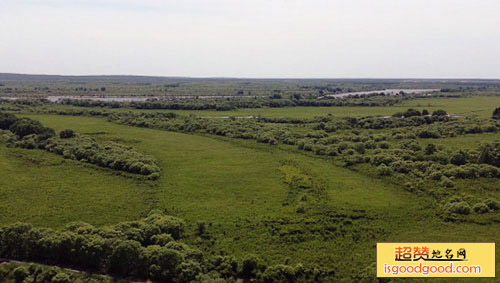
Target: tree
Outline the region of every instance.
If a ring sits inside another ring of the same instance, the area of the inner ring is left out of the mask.
[[[242,275],[247,277],[251,277],[257,275],[254,273],[256,273],[259,259],[258,261],[258,259],[256,255],[250,254],[251,255],[247,255],[242,262]]]
[[[199,235],[203,235],[206,231],[206,222],[204,221],[198,221],[196,224],[196,233]]]
[[[435,145],[431,143],[430,143],[426,146],[425,150],[425,154],[428,155],[432,155],[433,153],[437,151],[437,149]]]
[[[411,108],[410,108],[405,112],[403,114],[404,117],[421,116],[421,114],[418,110]]]
[[[48,134],[48,136],[53,136],[53,130],[43,127],[43,126],[40,122],[25,118],[20,118],[22,119],[18,119],[15,123],[10,126],[9,130],[15,134],[19,137],[22,138],[25,136],[32,134]]]
[[[432,116],[446,116],[447,114],[448,113],[444,110],[440,109],[435,111],[432,113]]]
[[[172,282],[177,275],[179,266],[183,261],[183,255],[179,251],[171,249],[166,247],[152,246],[148,246],[145,251],[145,256],[148,260],[149,268],[149,274],[152,280],[155,280],[161,282]]]
[[[0,113],[0,129],[6,130],[8,129],[15,123],[17,119],[14,115],[7,113]]]
[[[281,99],[282,98],[281,94],[277,93],[276,93],[272,95],[271,98],[272,99]]]
[[[493,113],[492,118],[495,119],[500,119],[500,107],[498,108],[496,108]]]
[[[199,263],[191,261],[187,261],[183,262],[178,266],[177,271],[180,282],[195,282],[195,281],[199,274],[201,274],[202,270]]]
[[[467,163],[467,157],[466,153],[461,150],[452,155],[450,159],[450,163],[451,163],[458,166],[463,165]]]
[[[74,131],[70,129],[66,129],[66,130],[61,131],[59,135],[61,139],[65,139],[72,138],[75,136],[75,132]]]
[[[19,282],[23,282],[25,278],[27,278],[29,275],[28,269],[24,266],[18,266],[13,272],[14,278],[16,283]]]
[[[500,143],[494,143],[492,144],[486,144],[481,146],[480,149],[480,153],[478,162],[481,163],[488,164],[493,166],[500,167]]]
[[[140,267],[142,250],[143,249],[139,243],[135,241],[125,240],[127,241],[119,241],[114,247],[108,262],[108,271],[112,273],[124,275],[135,275],[141,273]]]
[[[72,282],[70,276],[63,272],[59,272],[61,273],[57,273],[52,279],[51,282],[56,283],[68,283]]]

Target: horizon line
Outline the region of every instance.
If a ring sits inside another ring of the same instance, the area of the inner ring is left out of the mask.
[[[500,80],[500,78],[474,77],[266,77],[220,76],[188,76],[166,75],[155,75],[133,74],[64,74],[42,73],[26,73],[4,72],[0,72],[0,75],[35,76],[47,76],[70,77],[117,77],[160,78],[196,79],[218,79],[261,80]]]

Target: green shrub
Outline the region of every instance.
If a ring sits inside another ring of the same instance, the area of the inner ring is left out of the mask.
[[[18,139],[8,142],[16,146],[31,149],[40,148],[61,155],[66,158],[73,159],[98,165],[99,166],[148,176],[149,179],[154,180],[159,178],[160,169],[152,158],[134,151],[131,147],[127,147],[116,143],[110,142],[99,144],[93,139],[87,136],[76,137],[75,132],[71,130],[64,130],[60,132],[60,139],[55,138],[55,133],[52,129],[43,127],[40,122],[25,118],[21,118],[16,120],[9,128],[12,133],[17,135]],[[0,115],[0,118],[5,115]]]
[[[154,245],[164,246],[170,242],[171,242],[175,241],[173,237],[169,234],[159,234],[151,236],[151,243],[156,244]]]
[[[295,268],[291,266],[285,265],[279,264],[281,265],[272,266],[266,269],[262,276],[261,280],[266,283],[279,282],[297,282],[303,274],[303,268]]]
[[[441,179],[443,176],[441,172],[437,171],[433,171],[429,176],[432,180],[436,180],[437,181],[441,180]]]
[[[489,212],[489,207],[484,203],[478,203],[474,205],[473,209],[476,213],[480,213],[481,214]]]
[[[1,113],[0,111],[0,129],[5,130],[9,129],[17,120],[17,119],[14,115],[7,113]]]
[[[461,165],[463,165],[467,163],[467,157],[466,153],[461,150],[457,152],[453,153],[450,159],[450,163],[451,163],[458,166]]]
[[[444,176],[441,179],[440,185],[446,188],[450,188],[454,187],[454,185],[453,181],[448,178]]]
[[[259,261],[258,257],[252,254],[250,254],[245,257],[242,262],[242,268],[241,272],[243,276],[248,277],[255,277],[256,275],[258,265]]]
[[[62,139],[72,138],[74,137],[76,133],[72,130],[71,129],[68,129],[64,130],[59,133],[59,137]]]
[[[500,119],[500,106],[499,108],[495,108],[494,112],[493,110],[492,118],[495,119]]]
[[[493,199],[488,199],[484,202],[488,207],[490,209],[496,211],[500,209],[500,205],[499,205],[498,201],[497,201]]]
[[[179,282],[195,282],[195,281],[202,272],[202,270],[199,263],[191,261],[183,261],[177,268],[178,278]]]
[[[425,149],[425,153],[426,155],[430,155],[435,154],[433,153],[437,151],[437,150],[436,146],[434,144],[430,143],[429,145],[428,143]]]
[[[379,148],[384,149],[388,149],[390,148],[390,144],[387,142],[383,142],[379,143]]]
[[[389,176],[393,173],[392,172],[391,168],[385,165],[386,164],[382,164],[377,167],[377,171],[378,175],[383,176]]]
[[[80,136],[69,139],[52,139],[45,145],[45,149],[51,152],[62,155],[66,158],[74,159],[98,165],[99,166],[144,175],[153,180],[158,179],[160,170],[153,159],[135,151],[131,148],[112,142],[107,142],[99,145],[95,140],[87,136]]]
[[[448,113],[444,110],[441,109],[433,111],[432,116],[446,116],[447,114]]]
[[[296,212],[300,214],[306,213],[305,212],[306,210],[304,205],[303,204],[299,204],[296,208]]]
[[[211,264],[213,269],[220,274],[222,278],[230,278],[235,277],[238,271],[238,264],[236,260],[232,257],[230,256],[217,256],[212,260]]]
[[[431,130],[420,130],[422,131],[418,132],[418,137],[423,138],[439,138],[442,136],[439,133],[439,132]]]
[[[69,275],[63,272],[59,272],[53,277],[51,282],[54,283],[71,283],[72,281]]]
[[[479,156],[478,162],[481,163],[488,164],[496,167],[500,167],[500,142],[493,142],[495,143],[488,144],[484,144],[480,145],[479,150],[480,153]]]
[[[16,283],[19,283],[24,281],[29,275],[29,273],[27,267],[23,266],[18,266],[20,267],[15,268],[13,272],[13,276]]]
[[[446,208],[447,212],[455,214],[466,215],[470,214],[471,210],[469,204],[464,201],[460,201],[458,202],[451,202],[447,204]]]
[[[16,122],[12,124],[9,128],[10,131],[15,134],[20,138],[22,138],[28,135],[34,134],[39,135],[42,139],[46,139],[54,136],[55,134],[53,130],[48,128],[43,127],[43,126],[40,122],[36,121],[26,118],[16,119]]]
[[[196,224],[196,233],[197,235],[201,235],[205,234],[206,230],[206,222],[204,221],[197,221]]]

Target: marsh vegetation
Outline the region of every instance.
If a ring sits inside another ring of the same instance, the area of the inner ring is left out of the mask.
[[[2,81],[1,92],[21,99],[0,101],[0,169],[3,173],[0,182],[0,224],[0,257],[34,264],[9,263],[0,265],[0,279],[31,282],[40,278],[61,282],[91,280],[109,282],[130,279],[149,279],[161,282],[233,282],[239,278],[258,278],[259,282],[300,282],[375,281],[375,243],[393,241],[494,242],[500,235],[500,119],[500,84],[489,81],[451,82],[425,81],[407,83],[396,81],[217,81],[132,81],[110,83],[104,79],[100,81],[46,83],[42,81]],[[125,101],[65,100],[58,103],[29,97],[69,92],[73,95],[115,95],[123,90],[129,95],[232,95],[240,98],[171,99],[144,101]],[[328,94],[404,87],[442,89],[429,95],[414,94],[389,96],[379,94],[359,97],[319,99]],[[78,274],[62,268],[84,270]]]

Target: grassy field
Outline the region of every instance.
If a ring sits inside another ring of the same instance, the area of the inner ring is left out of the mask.
[[[115,109],[103,108],[109,111],[158,112],[172,112],[183,115],[187,115],[192,114],[205,117],[221,117],[234,116],[239,117],[258,116],[275,118],[280,117],[311,118],[330,114],[334,116],[343,117],[350,116],[354,117],[371,116],[386,116],[412,108],[419,110],[427,109],[430,112],[440,109],[443,109],[449,113],[465,116],[484,118],[489,118],[494,110],[500,103],[500,96],[471,96],[473,97],[451,98],[423,98],[410,100],[391,106],[365,107],[344,106],[322,107],[294,107],[272,108],[242,109],[231,111],[219,111],[201,110],[197,111],[189,110],[141,110],[122,108]],[[75,109],[83,109],[94,110],[97,108],[66,106],[68,105],[54,105],[43,107],[46,109],[56,109],[60,110]]]
[[[0,223],[4,224],[20,221],[32,223],[39,226],[60,227],[66,223],[73,221],[84,221],[99,225],[137,218],[150,210],[154,204],[153,200],[154,190],[148,186],[129,178],[115,176],[111,173],[88,166],[84,166],[79,162],[71,161],[44,151],[21,149],[9,149],[0,144],[0,169],[2,173],[0,180]]]
[[[401,189],[402,185],[337,166],[327,158],[320,158],[282,146],[276,147],[245,141],[168,132],[113,124],[99,118],[23,114],[58,131],[68,128],[90,135],[101,141],[113,141],[132,146],[137,150],[155,157],[162,170],[161,177],[156,183],[69,160],[39,150],[9,149],[0,145],[0,170],[8,173],[0,181],[1,208],[0,223],[4,224],[19,221],[59,228],[72,221],[84,221],[99,225],[141,218],[151,209],[161,209],[186,220],[190,230],[194,230],[194,222],[201,220],[208,222],[211,240],[205,240],[192,236],[187,240],[210,253],[226,252],[240,258],[249,253],[257,254],[267,263],[273,264],[286,262],[312,264],[336,270],[338,278],[347,277],[375,260],[375,242],[388,241],[408,242],[439,241],[495,241],[499,236],[498,226],[471,224],[449,224],[435,217],[435,201],[427,196],[418,196]],[[310,188],[302,191],[294,190],[288,182],[295,175],[310,181]],[[331,225],[341,233],[327,236],[315,234],[314,229],[319,226]],[[297,235],[298,227],[304,223],[313,231],[311,235]],[[304,205],[305,213],[297,213],[297,207]],[[500,257],[497,251],[497,264]]]

